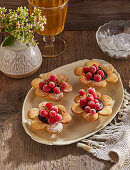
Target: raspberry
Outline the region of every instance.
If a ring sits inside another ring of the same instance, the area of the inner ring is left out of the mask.
[[[101,75],[97,74],[94,76],[94,80],[97,82],[101,81],[102,78]]]
[[[94,64],[92,65],[96,67],[96,72],[98,69],[98,65]]]
[[[57,94],[60,93],[60,88],[59,87],[55,87],[53,90],[53,92]]]
[[[55,83],[51,81],[50,83],[49,81],[49,86],[52,90],[55,86]]]
[[[97,98],[97,94],[95,93],[94,92],[93,96],[96,100]]]
[[[50,116],[53,117],[57,114],[56,113],[54,110],[51,110],[49,113]]]
[[[57,77],[56,76],[55,74],[51,74],[50,78],[48,79],[51,81],[55,81]]]
[[[49,113],[48,115],[47,113],[46,119],[49,119],[50,117]]]
[[[39,88],[42,89],[44,88],[42,87],[46,84],[44,82],[40,82],[39,84]]]
[[[53,106],[51,109],[51,111],[54,110],[52,111],[58,112],[58,107],[57,106]]]
[[[99,111],[101,107],[99,103],[96,103],[95,105],[95,109]]]
[[[49,117],[48,122],[50,124],[54,124],[56,122],[55,118],[51,117]]]
[[[85,94],[85,90],[84,89],[80,89],[79,92],[80,96],[83,96]]]
[[[48,113],[44,108],[41,108],[39,114],[40,116],[45,117],[49,114]]]
[[[88,89],[88,93],[93,94],[95,93],[95,89],[91,87],[89,88]]]
[[[89,81],[93,76],[91,72],[87,72],[86,77]]]
[[[97,74],[101,75],[102,78],[104,76],[104,72],[102,70],[98,70],[100,71],[97,71]]]
[[[96,71],[96,67],[95,66],[92,66],[90,67],[90,71],[93,75]]]
[[[89,72],[90,68],[88,66],[84,66],[83,69],[84,74],[85,73]]]
[[[59,114],[56,114],[55,119],[58,123],[62,118],[63,117]]]
[[[60,87],[64,89],[67,85],[68,84],[64,81],[62,81],[60,85],[62,86]]]
[[[94,101],[90,101],[89,100],[88,105],[90,108],[94,108],[95,104]]]
[[[92,94],[88,94],[87,98],[85,98],[89,101],[94,101],[94,98]]]
[[[48,103],[45,105],[45,109],[46,108],[49,110],[54,106],[50,103]]]
[[[85,107],[87,104],[87,100],[85,99],[81,99],[80,101],[80,105],[81,107]]]
[[[52,89],[48,86],[50,85],[44,85],[43,87],[43,91],[47,93]]]
[[[90,114],[94,115],[96,112],[96,110],[95,109],[91,109],[90,112]]]
[[[100,102],[96,99],[94,99],[95,104],[96,103],[98,103]]]
[[[91,108],[88,106],[85,107],[85,112],[88,113],[90,113]]]

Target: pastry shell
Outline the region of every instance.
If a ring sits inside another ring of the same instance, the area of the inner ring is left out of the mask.
[[[116,74],[114,72],[113,74],[114,68],[111,64],[98,64],[100,63],[94,60],[90,60],[88,61],[85,63],[84,62],[84,66],[89,66],[89,67],[93,65],[94,64],[98,65],[107,75],[107,77],[103,80],[102,80],[99,82],[94,81],[90,80],[87,80],[85,76],[85,73],[83,71],[83,66],[79,66],[74,69],[74,73],[76,76],[80,76],[79,79],[81,83],[82,84],[83,84],[89,87],[93,87],[96,88],[96,89],[105,87],[107,84],[108,83],[114,83],[118,81],[118,78]]]
[[[37,78],[33,80],[32,79],[31,86],[36,89],[35,92],[36,96],[39,96],[53,101],[56,102],[60,101],[63,97],[64,95],[64,93],[68,93],[72,92],[72,86],[68,83],[67,83],[68,79],[66,75],[66,74],[61,73],[56,75],[59,80],[62,81],[64,81],[68,84],[67,85],[64,89],[63,88],[59,94],[53,93],[47,93],[43,91],[43,90],[39,88],[39,83],[47,79],[49,79],[49,78],[51,74],[51,72],[47,72],[49,73],[41,74],[40,73],[39,78]]]
[[[41,121],[40,121],[38,117],[39,113],[41,107],[46,106],[44,105],[48,102],[41,102],[38,107],[39,108],[33,108],[29,109],[28,114],[27,112],[27,116],[31,121],[31,128],[34,130],[38,131],[45,130],[50,133],[55,134],[56,134],[60,133],[63,129],[63,124],[65,124],[70,123],[72,119],[70,114],[66,112],[66,110],[64,106],[62,105],[56,105],[58,108],[58,113],[62,115],[62,120],[59,122],[57,122],[51,125],[52,124],[47,124]]]
[[[97,120],[100,116],[107,116],[111,115],[112,111],[111,107],[109,106],[112,105],[112,100],[110,96],[106,95],[102,95],[98,92],[96,92],[98,99],[102,102],[103,106],[103,109],[97,112],[93,115],[89,113],[86,113],[80,105],[80,101],[81,97],[82,96],[78,95],[74,98],[75,104],[71,107],[71,111],[75,114],[80,115],[82,114],[84,119],[85,119],[90,122]],[[85,95],[83,96],[82,97],[82,98],[86,98],[86,95]]]

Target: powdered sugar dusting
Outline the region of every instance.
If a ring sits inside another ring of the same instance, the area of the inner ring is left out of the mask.
[[[57,122],[53,124],[48,126],[47,128],[50,132],[55,133],[60,133],[62,131],[63,127],[62,123]]]
[[[63,92],[59,92],[61,93],[55,94],[55,98],[58,99],[63,97]]]
[[[40,108],[46,105],[48,102],[41,102],[38,107],[39,108]]]
[[[111,64],[101,64],[109,70],[112,66]]]

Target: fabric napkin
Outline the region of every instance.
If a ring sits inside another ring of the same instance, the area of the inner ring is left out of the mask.
[[[124,90],[124,96],[123,103],[117,115],[111,123],[99,132],[92,136],[86,139],[82,140],[78,143],[77,144],[78,147],[80,147],[90,153],[91,153],[99,159],[108,160],[115,163],[111,170],[130,170],[130,94]]]

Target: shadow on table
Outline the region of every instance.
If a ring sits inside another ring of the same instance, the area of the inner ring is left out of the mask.
[[[43,165],[45,163],[46,165],[46,161],[51,161],[60,159],[69,155],[74,155],[74,157],[82,155],[90,155],[90,154],[83,150],[79,148],[77,148],[76,144],[74,144],[63,146],[50,146],[37,143],[30,138],[25,132],[21,124],[21,121],[18,117],[17,119],[14,123],[13,121],[12,132],[12,137],[6,140],[5,144],[8,149],[7,157],[6,158],[3,163],[6,165],[10,163],[11,163],[16,167],[23,163],[27,164],[31,163],[35,165],[35,164],[40,162],[43,161]],[[85,157],[82,160],[85,164],[86,160],[86,156],[83,156]],[[109,163],[105,162],[107,163],[105,164],[111,164]],[[92,158],[95,158],[92,156],[91,154]],[[97,160],[100,162],[102,161]]]

